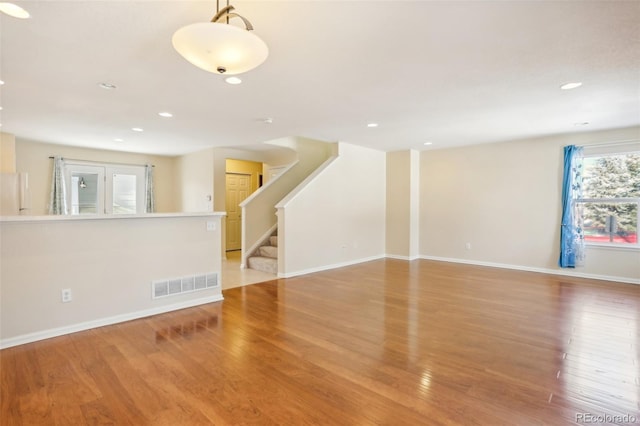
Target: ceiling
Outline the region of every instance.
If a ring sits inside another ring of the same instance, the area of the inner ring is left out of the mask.
[[[237,12],[251,21],[256,32],[268,45],[271,53],[263,65],[242,75],[242,85],[228,85],[223,78],[192,66],[173,49],[170,38],[176,30],[191,23],[208,21],[215,13],[216,1],[14,1],[32,13],[30,19],[20,20],[3,15],[0,19],[0,98],[2,131],[30,140],[133,152],[176,155],[216,146],[252,146],[283,136],[302,136],[328,141],[342,141],[381,150],[432,149],[639,125],[640,117],[640,1],[614,1],[240,1],[231,1]],[[583,81],[583,86],[573,90],[559,90],[561,83]],[[106,91],[97,84],[111,83],[118,88]],[[158,117],[160,111],[172,112],[173,118]],[[380,124],[375,128],[366,127],[371,121]]]

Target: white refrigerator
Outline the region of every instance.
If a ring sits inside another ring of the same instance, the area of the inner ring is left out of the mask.
[[[27,173],[0,173],[0,216],[29,215],[31,210],[31,199]]]

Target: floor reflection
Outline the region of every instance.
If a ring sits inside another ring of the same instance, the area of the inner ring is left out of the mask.
[[[187,339],[197,333],[212,329],[217,328],[218,324],[218,315],[214,315],[208,317],[169,326],[155,332],[155,339],[156,343],[161,343],[173,340],[182,339]]]
[[[570,305],[566,307],[568,336],[566,340],[564,360],[558,378],[565,397],[589,414],[634,415],[640,419],[640,368],[638,364],[638,307],[636,302],[619,294],[608,294],[600,288],[597,293],[585,288],[579,288],[569,284],[562,287],[563,299],[570,301]]]

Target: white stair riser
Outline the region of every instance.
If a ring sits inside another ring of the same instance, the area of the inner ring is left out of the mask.
[[[277,259],[269,257],[256,256],[248,258],[248,267],[252,269],[258,270],[269,273],[277,274]]]
[[[277,274],[277,259],[278,255],[277,242],[277,235],[269,237],[269,245],[262,246],[257,249],[253,256],[247,259],[247,267],[252,269],[270,273]]]

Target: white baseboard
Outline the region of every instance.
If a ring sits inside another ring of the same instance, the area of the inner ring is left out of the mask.
[[[600,280],[617,282],[640,285],[640,279],[635,279],[626,277],[602,275],[583,273],[573,269],[565,270],[560,270],[499,263],[463,259],[421,255],[417,257],[413,257],[393,255],[380,255],[360,259],[296,271],[287,273],[278,273],[278,278],[288,278],[357,264],[380,259],[387,258],[408,261],[420,259],[448,262],[515,270],[556,275]]]
[[[574,269],[565,269],[559,270],[555,269],[541,268],[518,265],[506,264],[473,260],[439,257],[435,256],[421,255],[421,259],[446,262],[467,264],[481,266],[516,270],[548,274],[592,279],[610,281],[632,284],[640,285],[640,279],[636,279],[625,277],[591,274],[579,272]]]
[[[347,261],[329,265],[325,265],[318,267],[311,268],[293,272],[285,273],[278,273],[277,276],[279,278],[289,278],[307,274],[329,270],[371,261],[385,258],[387,256],[383,255],[379,255]]]
[[[0,340],[0,349],[4,349],[15,346],[64,335],[95,328],[119,323],[150,316],[219,301],[223,300],[222,294],[215,295],[201,298],[139,311],[114,316],[46,330],[22,335],[6,339]]]
[[[404,256],[398,255],[386,254],[385,257],[387,258],[401,260],[411,261],[415,260],[420,259],[420,256]]]

